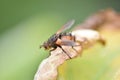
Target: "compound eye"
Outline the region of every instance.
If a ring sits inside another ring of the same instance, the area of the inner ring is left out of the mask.
[[[48,49],[49,51],[50,47],[49,45],[45,45],[44,47],[47,51]]]
[[[47,49],[46,45],[44,48]]]

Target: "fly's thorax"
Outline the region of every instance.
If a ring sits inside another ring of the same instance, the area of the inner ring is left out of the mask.
[[[60,36],[57,34],[55,34],[51,36],[48,40],[49,43],[55,42],[58,38]]]

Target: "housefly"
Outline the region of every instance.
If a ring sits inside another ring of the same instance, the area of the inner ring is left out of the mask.
[[[67,30],[71,28],[75,21],[73,20],[72,20],[68,22],[64,25],[54,34],[46,41],[41,45],[40,44],[40,48],[44,47],[45,50],[53,51],[54,50],[58,47],[61,48],[64,53],[70,58],[71,58],[69,54],[61,47],[64,46],[70,46],[77,52],[74,48],[75,45],[76,47],[75,40],[75,36],[74,36],[69,32],[64,32]]]

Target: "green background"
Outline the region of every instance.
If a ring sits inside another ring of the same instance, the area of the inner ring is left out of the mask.
[[[0,0],[0,80],[33,80],[35,74],[39,64],[45,58],[49,55],[49,52],[44,50],[44,49],[39,50],[39,45],[43,43],[48,37],[57,31],[63,24],[72,19],[75,19],[76,21],[75,25],[78,24],[82,23],[87,17],[93,13],[102,9],[111,8],[116,9],[114,10],[120,11],[120,9],[119,5],[120,1],[118,0],[65,0]],[[59,70],[60,74],[59,76],[59,80],[109,80],[113,80],[115,72],[118,71],[120,72],[120,62],[117,62],[115,66],[110,63],[114,62],[114,60],[118,61],[120,57],[119,53],[120,53],[119,47],[120,47],[118,43],[120,41],[120,37],[118,34],[116,37],[113,34],[107,35],[107,39],[112,40],[107,42],[109,46],[105,47],[100,46],[99,44],[94,46],[93,48],[84,52],[82,57],[68,61],[64,65],[63,64]],[[111,35],[115,37],[111,38]]]

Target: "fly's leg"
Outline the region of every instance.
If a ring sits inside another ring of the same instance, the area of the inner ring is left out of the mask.
[[[55,47],[52,47],[54,48],[50,50],[50,52],[55,50],[57,47],[56,45]]]
[[[76,40],[75,35],[74,37],[71,33],[70,36],[73,37],[73,41],[77,43],[79,43],[79,45],[72,46],[72,49],[75,51],[77,51],[75,52],[79,54],[80,53],[82,53],[83,48],[82,43],[81,41]],[[82,50],[81,48],[81,52],[79,52],[74,48],[76,46],[81,46]],[[79,55],[81,56],[82,54]]]
[[[63,46],[57,45],[58,47],[62,49],[62,50],[69,58],[70,60],[71,58],[71,56],[61,47]]]
[[[50,50],[50,52],[55,50],[57,47],[58,46],[54,46],[53,49]],[[50,54],[49,53],[49,55],[50,55]]]
[[[76,50],[76,53],[79,53],[74,47],[73,45],[72,48],[75,52]]]

